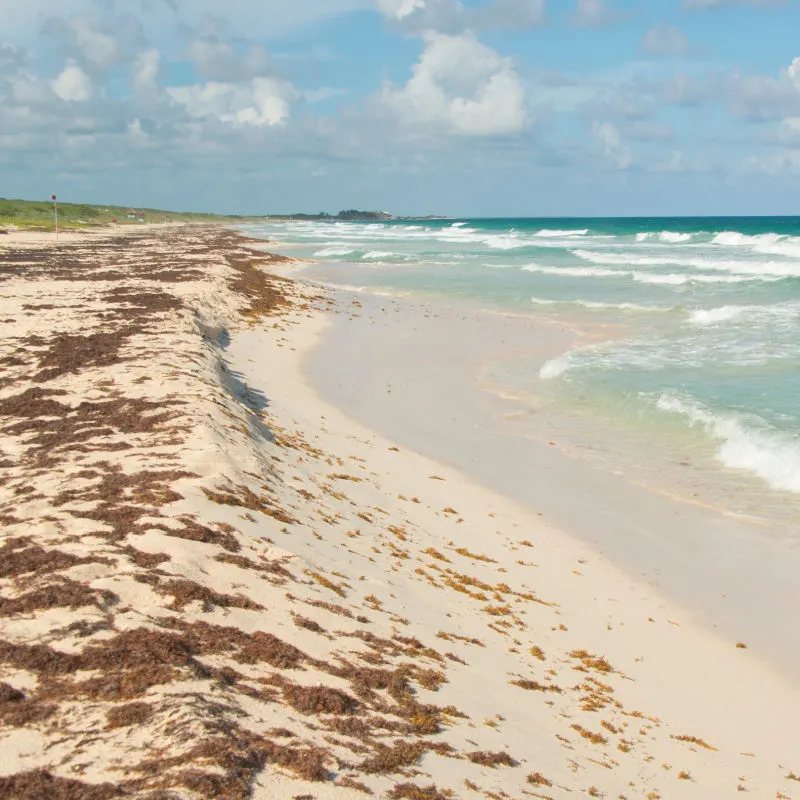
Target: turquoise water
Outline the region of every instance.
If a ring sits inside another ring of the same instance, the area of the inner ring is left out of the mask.
[[[614,329],[614,338],[574,349],[532,371],[521,362],[497,375],[513,391],[522,391],[626,427],[631,439],[652,435],[655,442],[705,448],[723,471],[746,474],[774,491],[800,494],[800,218],[511,219],[365,223],[271,223],[248,231],[287,245],[285,252],[339,265],[347,281],[365,289],[432,298],[462,299],[488,306]]]

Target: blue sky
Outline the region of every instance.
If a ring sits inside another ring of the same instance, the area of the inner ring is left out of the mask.
[[[42,198],[56,192],[64,200],[237,213],[267,213],[379,207],[396,213],[503,216],[798,214],[800,206],[800,0],[225,0],[65,0],[3,3],[4,24],[0,32],[0,196]]]

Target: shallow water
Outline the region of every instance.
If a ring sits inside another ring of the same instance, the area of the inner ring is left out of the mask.
[[[366,290],[531,314],[596,334],[541,366],[513,352],[482,369],[483,388],[537,408],[557,408],[565,420],[564,435],[587,458],[636,475],[638,480],[661,490],[697,498],[738,513],[796,522],[800,506],[800,381],[796,355],[800,339],[800,218],[716,218],[702,219],[459,220],[381,223],[276,223],[248,228],[248,232],[279,242],[291,253],[326,263],[325,277]]]

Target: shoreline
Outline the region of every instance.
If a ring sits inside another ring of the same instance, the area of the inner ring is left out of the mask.
[[[377,430],[437,460],[444,460],[484,485],[542,513],[552,524],[598,549],[630,575],[650,581],[710,629],[719,628],[732,638],[758,642],[759,650],[789,676],[800,670],[800,637],[784,630],[782,621],[798,604],[795,576],[800,568],[800,554],[793,542],[780,536],[781,524],[741,515],[637,481],[622,469],[609,470],[583,458],[579,430],[564,447],[562,421],[551,422],[552,413],[502,397],[480,385],[480,376],[491,354],[509,354],[508,341],[542,363],[562,352],[571,335],[554,336],[551,323],[541,325],[532,317],[504,316],[404,298],[374,297],[367,292],[356,295],[342,289],[342,304],[348,307],[356,296],[360,312],[339,325],[307,363],[316,388],[328,399]],[[331,367],[337,352],[356,366],[342,380]],[[435,423],[427,426],[418,421],[432,412]],[[388,320],[382,328],[372,320]],[[391,383],[391,395],[382,385]],[[450,416],[452,424],[439,424]]]
[[[336,321],[354,316],[319,289],[270,277],[281,265],[246,238],[209,228],[142,235],[130,249],[114,240],[99,248],[70,250],[70,274],[46,254],[9,270],[5,345],[17,361],[3,361],[13,380],[0,393],[3,431],[12,438],[14,460],[0,489],[6,518],[0,611],[6,623],[0,645],[0,788],[11,798],[32,791],[146,798],[159,789],[179,798],[230,797],[402,798],[623,796],[685,798],[726,796],[741,786],[764,797],[793,790],[794,722],[800,710],[800,689],[761,662],[758,650],[702,630],[655,592],[524,506],[350,418],[318,395],[305,376],[306,357],[335,340]],[[44,293],[51,307],[44,316],[25,306]],[[80,358],[59,361],[65,335]],[[21,490],[39,474],[38,496]]]

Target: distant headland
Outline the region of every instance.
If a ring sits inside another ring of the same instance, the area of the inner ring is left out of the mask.
[[[372,221],[417,220],[445,219],[446,217],[433,215],[423,216],[396,216],[387,211],[365,211],[353,209],[339,211],[335,216],[324,211],[317,214],[302,213],[266,215],[266,218],[270,220],[324,221]]]

